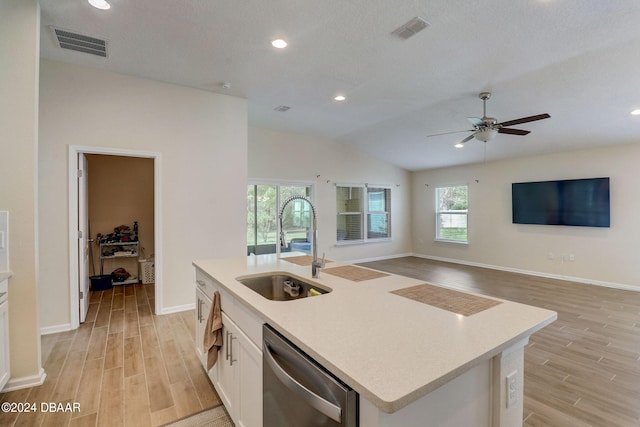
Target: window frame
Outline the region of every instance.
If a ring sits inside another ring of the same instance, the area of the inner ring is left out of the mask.
[[[386,185],[352,184],[353,183],[335,183],[336,191],[336,246],[350,245],[381,242],[392,241],[392,186]],[[358,189],[362,189],[363,193],[362,205],[360,211],[349,211],[341,212],[338,208],[338,188]],[[360,219],[360,239],[339,240],[337,235],[339,231],[338,226],[339,222],[338,217],[342,215],[358,216]],[[370,218],[371,214],[375,215],[386,214],[387,235],[382,237],[369,237],[370,232],[369,228]],[[384,190],[385,194],[385,210],[383,211],[369,210],[370,198],[370,190]],[[388,192],[388,199],[386,196],[386,192]]]
[[[434,241],[439,242],[452,243],[465,245],[469,245],[469,185],[466,183],[460,184],[440,185],[435,188],[435,193],[434,197],[435,205],[435,232]],[[463,211],[461,210],[440,210],[440,190],[448,188],[456,188],[458,187],[466,187],[467,191],[467,195],[466,199],[467,209]],[[466,227],[466,240],[459,240],[441,237],[441,232],[442,228],[440,219],[441,215],[464,215]]]
[[[249,179],[247,182],[247,187],[263,185],[276,187],[276,219],[275,217],[276,227],[275,231],[276,235],[276,244],[275,242],[276,251],[271,253],[280,254],[281,250],[278,239],[280,235],[280,222],[277,214],[278,214],[281,208],[282,203],[284,200],[281,195],[281,187],[294,186],[309,187],[309,194],[308,198],[315,206],[316,204],[315,198],[316,194],[316,183],[309,181],[299,181],[255,179]],[[245,246],[247,249],[247,253],[250,245],[248,240],[245,236]],[[313,235],[309,237],[313,240]]]

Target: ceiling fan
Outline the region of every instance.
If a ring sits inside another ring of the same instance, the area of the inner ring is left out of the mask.
[[[483,118],[474,117],[468,118],[469,122],[473,125],[473,129],[430,135],[428,137],[463,132],[474,132],[455,145],[458,148],[463,147],[465,143],[475,138],[481,141],[486,142],[493,138],[498,133],[502,133],[507,134],[524,136],[530,133],[530,131],[510,128],[510,126],[526,123],[543,119],[550,118],[550,115],[545,113],[536,115],[498,123],[496,118],[486,116],[486,101],[491,98],[491,92],[480,92],[479,97],[483,102]]]

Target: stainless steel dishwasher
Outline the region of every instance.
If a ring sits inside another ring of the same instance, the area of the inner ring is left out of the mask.
[[[268,325],[264,325],[263,330],[263,427],[288,427],[339,426],[356,427],[358,423],[358,394],[339,380],[293,344]]]

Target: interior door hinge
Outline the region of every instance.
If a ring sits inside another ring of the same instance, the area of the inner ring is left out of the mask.
[[[82,230],[78,230],[78,239],[82,239],[83,237],[83,235]]]
[[[79,298],[82,299],[84,298],[84,294],[83,291],[80,291]]]
[[[82,178],[83,176],[83,171],[82,169],[78,169],[77,172],[77,176],[78,178]]]

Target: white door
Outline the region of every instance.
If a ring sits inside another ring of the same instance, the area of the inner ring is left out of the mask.
[[[89,306],[89,254],[91,242],[89,242],[88,219],[88,200],[86,156],[82,153],[78,153],[78,257],[79,255],[78,263],[79,269],[78,273],[79,283],[79,317],[81,323],[85,322]]]

